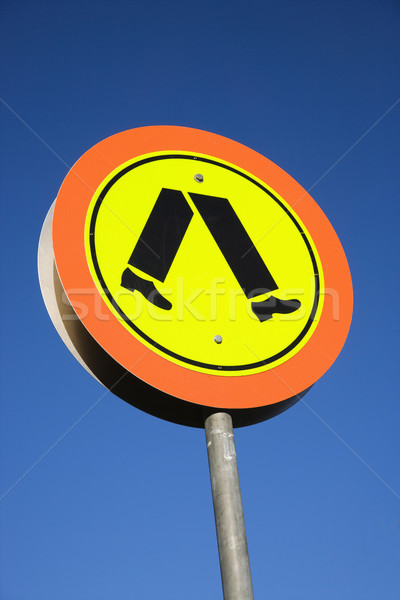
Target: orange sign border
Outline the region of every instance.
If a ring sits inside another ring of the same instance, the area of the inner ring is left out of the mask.
[[[299,394],[312,385],[329,369],[340,352],[347,336],[351,321],[353,301],[351,277],[345,254],[338,238],[328,219],[308,193],[290,176],[267,158],[239,143],[219,135],[195,129],[172,126],[152,126],[128,130],[114,135],[96,144],[77,161],[65,178],[56,200],[53,221],[53,246],[57,270],[68,299],[88,331],[110,356],[128,371],[152,386],[168,394],[195,404],[222,409],[248,409],[272,405]],[[201,373],[178,365],[162,357],[146,347],[126,330],[108,309],[94,283],[86,259],[84,237],[86,214],[94,193],[103,180],[120,165],[138,156],[158,151],[185,152],[210,155],[238,166],[263,181],[283,198],[296,212],[309,232],[319,253],[325,279],[325,298],[321,317],[313,334],[305,346],[294,356],[283,364],[261,373],[233,377]]]

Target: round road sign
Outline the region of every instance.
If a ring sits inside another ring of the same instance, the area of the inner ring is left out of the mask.
[[[236,424],[246,424],[275,414],[295,402],[334,362],[347,336],[352,312],[352,288],[348,264],[339,241],[327,218],[304,189],[271,161],[239,143],[208,132],[178,127],[146,127],[119,133],[97,144],[80,158],[68,174],[56,199],[53,221],[53,247],[58,274],[67,298],[90,336],[124,371],[152,386],[158,399],[163,391],[163,418],[199,425],[199,408],[227,410],[241,415]],[[149,404],[148,411],[159,415],[157,402]],[[169,398],[180,399],[171,401],[171,417],[165,404]]]

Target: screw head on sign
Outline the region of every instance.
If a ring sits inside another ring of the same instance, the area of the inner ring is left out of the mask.
[[[218,344],[221,344],[223,339],[221,335],[216,335],[214,338],[214,342]]]
[[[204,178],[202,174],[198,173],[194,176],[195,181],[196,181],[200,183],[202,183],[204,180]]]

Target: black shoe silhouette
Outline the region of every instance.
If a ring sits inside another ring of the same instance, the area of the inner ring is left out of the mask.
[[[172,304],[158,292],[152,281],[146,280],[137,275],[128,268],[122,273],[121,286],[133,292],[133,291],[137,290],[150,302],[159,308],[165,310],[169,310],[172,308]]]
[[[286,314],[294,312],[301,306],[301,302],[297,299],[289,300],[281,300],[271,295],[267,300],[251,303],[251,308],[260,321],[260,323],[272,318],[274,313]]]

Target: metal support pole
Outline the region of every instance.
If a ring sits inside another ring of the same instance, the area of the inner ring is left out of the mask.
[[[206,437],[212,490],[218,545],[224,600],[254,600],[245,528],[234,439],[231,415],[224,413],[215,413],[208,417],[205,422]]]

